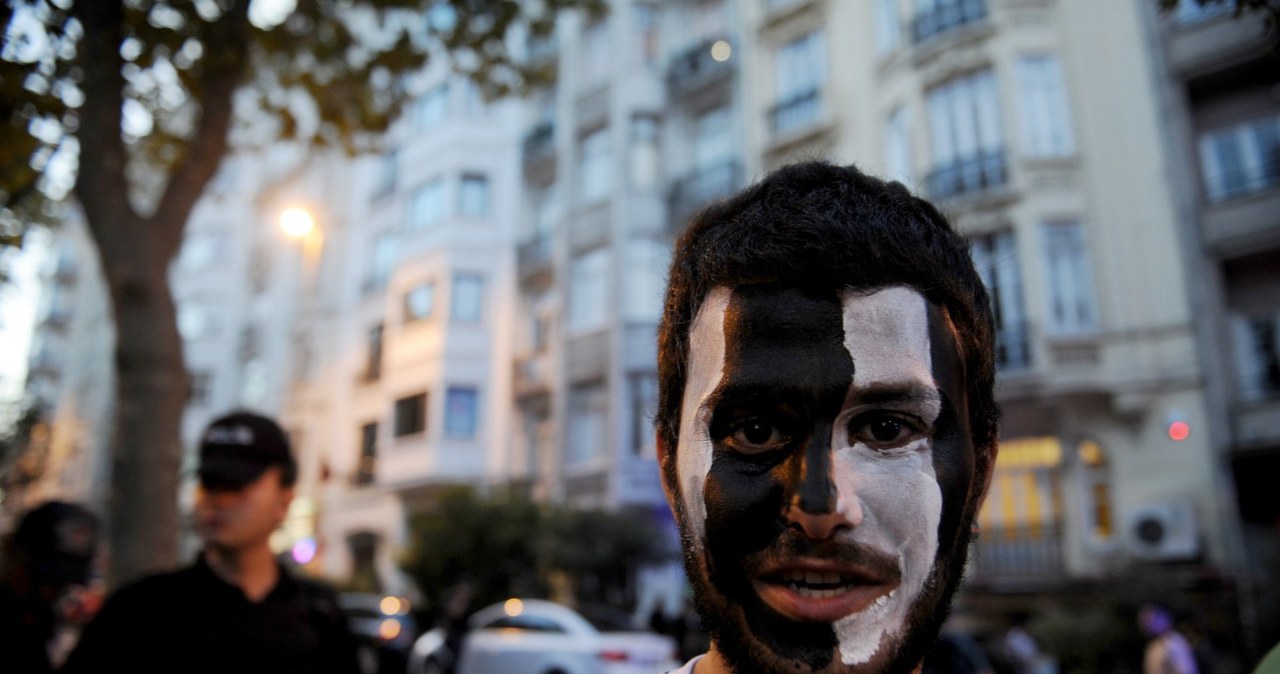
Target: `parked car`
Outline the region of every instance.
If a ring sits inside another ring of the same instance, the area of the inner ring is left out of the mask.
[[[348,592],[339,594],[339,605],[347,617],[348,624],[357,641],[362,674],[404,674],[410,653],[418,632],[417,622],[410,611],[410,603],[405,598],[369,593]]]
[[[612,625],[595,625],[577,611],[558,603],[534,599],[512,599],[480,609],[470,617],[453,674],[657,674],[677,668],[675,641],[669,637],[642,630],[615,631]],[[423,634],[414,645],[409,664],[409,674],[445,674],[455,660],[448,648],[443,629],[433,629]]]

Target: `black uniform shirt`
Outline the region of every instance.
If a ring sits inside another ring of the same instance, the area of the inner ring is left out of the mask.
[[[236,674],[267,672],[286,674],[355,674],[359,671],[355,644],[332,591],[316,584],[296,579],[282,566],[277,586],[260,602],[250,602],[239,588],[220,579],[202,558],[190,567],[171,573],[152,576],[121,589],[111,597],[85,631],[62,671],[68,674],[95,672],[225,672]]]

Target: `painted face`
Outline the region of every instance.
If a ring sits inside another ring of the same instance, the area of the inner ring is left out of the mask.
[[[917,664],[944,614],[965,551],[957,532],[971,503],[974,465],[958,352],[951,323],[917,291],[903,287],[821,294],[771,285],[715,289],[706,299],[691,329],[689,367],[676,454],[676,485],[672,485],[692,583],[717,648],[738,672],[859,672],[908,671]]]

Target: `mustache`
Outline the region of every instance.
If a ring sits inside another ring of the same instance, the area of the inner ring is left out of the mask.
[[[900,583],[903,571],[897,557],[867,544],[855,541],[838,541],[834,539],[816,540],[787,529],[771,546],[745,557],[744,566],[749,574],[755,575],[763,571],[787,565],[801,559],[825,562],[841,567],[859,568],[886,581]]]

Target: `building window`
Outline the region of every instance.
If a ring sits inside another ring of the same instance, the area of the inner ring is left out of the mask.
[[[416,131],[421,132],[430,130],[446,118],[448,113],[448,103],[449,91],[447,83],[442,83],[427,92],[417,100],[414,110],[414,126]]]
[[[1210,202],[1221,201],[1280,186],[1280,114],[1203,134],[1200,140],[1200,152],[1206,195]]]
[[[1114,519],[1111,495],[1108,462],[1106,454],[1099,443],[1087,439],[1077,446],[1078,461],[1082,469],[1082,481],[1086,494],[1085,502],[1087,510],[1085,519],[1095,540],[1104,541],[1110,538],[1114,532]]]
[[[407,227],[411,230],[422,230],[438,223],[444,219],[447,213],[446,185],[443,178],[436,178],[424,184],[416,189],[410,198],[408,208]]]
[[[568,428],[565,461],[566,465],[579,465],[603,455],[608,444],[606,427],[608,407],[608,399],[605,385],[601,382],[574,385],[570,390],[568,400]]]
[[[403,301],[403,319],[406,323],[430,318],[433,312],[434,300],[434,283],[429,281],[418,284],[405,293]]]
[[[361,426],[360,433],[360,455],[354,478],[355,485],[365,485],[373,483],[376,477],[378,424],[374,421]]]
[[[987,18],[986,0],[916,0],[917,12],[913,19],[912,30],[913,41],[919,43],[971,23],[975,23]]]
[[[652,190],[657,186],[659,170],[659,127],[657,115],[649,114],[634,114],[631,119],[630,176],[632,187],[638,190]]]
[[[490,189],[488,177],[481,174],[464,174],[461,179],[459,194],[459,211],[461,215],[469,217],[484,217],[489,215],[490,201]]]
[[[361,375],[361,379],[366,382],[377,381],[380,377],[383,346],[384,324],[378,323],[367,330],[366,337],[366,360],[364,369]]]
[[[473,438],[477,428],[478,404],[478,391],[472,387],[449,387],[446,393],[445,432],[447,436],[457,438]]]
[[[658,10],[653,4],[645,3],[638,3],[633,6],[634,21],[640,56],[643,63],[650,66],[657,65],[659,55]]]
[[[997,366],[1006,369],[1024,368],[1030,365],[1030,353],[1029,336],[1023,309],[1020,271],[1014,237],[1012,231],[1003,231],[971,238],[971,254],[976,268],[990,295],[996,331]]]
[[[774,73],[775,104],[771,111],[771,127],[774,134],[781,134],[810,125],[818,121],[822,113],[822,91],[826,77],[826,56],[824,35],[819,31],[814,31],[781,46],[775,54]]]
[[[930,90],[927,97],[932,135],[932,151],[934,167],[927,179],[929,195],[936,199],[981,191],[1004,185],[1008,179],[1002,139],[998,88],[994,73],[989,69],[953,80]]]
[[[882,55],[888,53],[898,46],[901,34],[900,18],[898,8],[898,0],[876,0],[875,9],[875,23],[877,51]]]
[[[885,122],[885,162],[887,177],[909,186],[914,185],[913,162],[913,152],[911,140],[910,110],[904,105],[897,108]]]
[[[428,395],[425,391],[414,395],[398,399],[394,405],[394,433],[397,438],[425,432],[427,420],[427,407]]]
[[[213,374],[208,371],[192,371],[189,376],[189,390],[188,405],[195,407],[203,407],[208,405],[212,401],[213,393]]]
[[[587,27],[582,37],[581,72],[583,86],[593,86],[607,81],[612,69],[612,63],[613,45],[610,39],[608,22],[603,20],[594,23]]]
[[[1234,335],[1237,372],[1240,383],[1239,397],[1245,401],[1260,401],[1280,396],[1280,310],[1268,315],[1237,315],[1230,318]]]
[[[607,321],[609,302],[609,269],[610,257],[608,248],[601,247],[582,254],[573,259],[570,264],[568,297],[569,301],[567,327],[572,333],[580,333],[603,328]]]
[[[726,106],[720,106],[699,114],[693,121],[692,146],[692,157],[696,174],[725,163],[733,157],[735,138],[733,132],[729,110]]]
[[[396,240],[393,232],[388,231],[378,233],[374,238],[370,250],[370,257],[364,285],[365,292],[371,292],[383,288],[391,274],[395,264],[397,255]]]
[[[1030,158],[1049,158],[1070,156],[1075,153],[1074,140],[1062,67],[1060,61],[1056,56],[1043,55],[1018,58],[1015,68],[1015,79],[1018,95],[1019,131],[1022,156]]]
[[[658,390],[656,373],[631,373],[628,378],[630,399],[632,445],[631,449],[634,456],[650,459],[656,459],[654,424],[657,412]]]
[[[600,128],[588,134],[582,138],[579,150],[580,159],[578,170],[579,195],[581,203],[589,203],[605,199],[612,192],[613,180],[612,151],[608,128]]]
[[[1043,227],[1046,274],[1048,278],[1048,326],[1051,332],[1061,334],[1090,333],[1097,329],[1097,321],[1090,260],[1085,242],[1083,228],[1078,221],[1046,222]]]
[[[451,303],[451,317],[453,321],[460,323],[480,323],[483,313],[483,276],[472,273],[458,273],[453,276]]]
[[[375,200],[393,194],[396,187],[398,175],[398,151],[391,150],[378,157],[378,172],[372,196]]]

